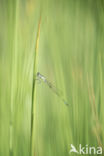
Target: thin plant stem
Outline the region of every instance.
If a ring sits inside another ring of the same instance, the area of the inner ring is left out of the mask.
[[[31,114],[31,133],[30,144],[31,148],[30,146],[31,152],[31,156],[33,155],[33,154],[34,149],[33,151],[34,146],[33,148],[34,142],[34,134],[33,136],[34,130],[34,121],[35,109],[35,105],[34,107],[36,99],[35,96],[36,90],[34,76],[36,74],[37,70],[37,64],[38,50],[39,42],[40,32],[41,18],[41,14],[40,16],[39,23],[38,24],[38,28],[36,40],[35,51],[35,55],[33,67],[33,78],[32,93],[32,99]]]

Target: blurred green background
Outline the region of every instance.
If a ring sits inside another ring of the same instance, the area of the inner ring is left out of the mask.
[[[32,156],[66,156],[70,155],[74,156],[76,154],[70,154],[70,144],[73,144],[78,150],[79,144],[93,146],[101,146],[103,149],[104,141],[104,98],[103,94],[104,90],[104,1],[102,0],[47,0],[43,1],[35,0],[4,0],[0,2],[0,156],[30,156],[32,151]],[[33,68],[35,53],[36,37],[40,15],[41,13],[41,19],[38,51],[37,64],[37,70],[42,74],[59,89],[62,90],[64,98],[69,102],[69,107],[65,106],[63,102],[43,83],[39,84],[36,81],[35,86],[34,108],[33,137],[31,141],[31,118],[32,96],[33,74]],[[30,144],[33,139],[32,145]]]

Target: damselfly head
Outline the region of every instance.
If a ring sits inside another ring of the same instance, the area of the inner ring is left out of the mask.
[[[39,74],[41,73],[37,72],[37,76],[41,75]]]

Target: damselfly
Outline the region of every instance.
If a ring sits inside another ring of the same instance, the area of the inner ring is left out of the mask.
[[[42,81],[46,84],[47,84],[50,89],[64,102],[64,104],[68,106],[69,105],[65,99],[64,100],[62,92],[55,87],[54,86],[52,83],[47,80],[45,76],[44,76],[38,72],[37,73],[36,77],[38,77],[35,79]]]

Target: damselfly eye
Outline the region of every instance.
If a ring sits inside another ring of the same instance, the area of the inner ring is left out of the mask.
[[[37,76],[41,75],[39,74],[41,73],[37,72]]]

